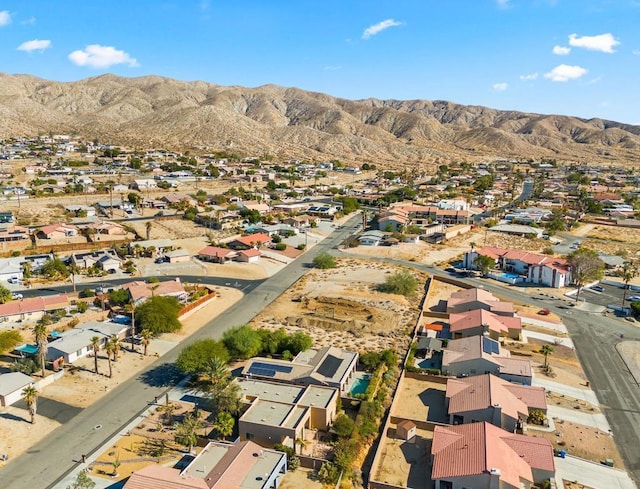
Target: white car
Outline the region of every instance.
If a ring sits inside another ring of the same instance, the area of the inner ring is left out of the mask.
[[[12,293],[12,297],[14,300],[23,299],[23,294],[19,293]]]
[[[626,299],[630,302],[640,301],[640,296],[631,296]]]

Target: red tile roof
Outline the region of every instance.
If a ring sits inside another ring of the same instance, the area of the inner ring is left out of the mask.
[[[431,451],[433,456],[432,479],[450,478],[479,475],[493,472],[498,474],[501,480],[514,487],[520,487],[520,479],[534,483],[532,468],[554,472],[553,448],[550,442],[542,438],[534,438],[513,434],[485,422],[446,427],[435,426]]]
[[[227,257],[231,255],[235,255],[236,253],[235,251],[230,249],[212,246],[207,246],[198,252],[198,255],[205,256],[221,258]]]
[[[538,387],[518,386],[491,374],[486,374],[465,378],[448,380],[447,385],[446,396],[449,400],[449,413],[453,414],[486,409],[499,404],[503,413],[514,419],[521,417],[526,418],[530,409],[547,409],[544,389]],[[531,401],[535,405],[530,405],[527,401]]]
[[[510,330],[522,330],[522,325],[520,317],[500,316],[484,309],[476,309],[460,313],[451,313],[449,317],[450,327],[450,332],[459,332],[464,331],[482,326],[488,327],[488,330],[496,332],[501,335],[507,335]]]
[[[245,236],[242,236],[232,241],[235,242],[239,242],[249,247],[257,246],[258,242],[265,244],[271,242],[271,238],[269,235],[262,233],[257,233],[249,235]]]
[[[11,316],[19,314],[23,314],[41,311],[46,311],[63,308],[69,306],[69,300],[67,294],[59,294],[57,295],[29,298],[11,301],[4,304],[0,304],[0,317]]]
[[[181,476],[179,470],[158,465],[150,465],[135,472],[134,471],[122,489],[210,489],[203,479],[186,476]]]
[[[137,281],[132,282],[122,285],[122,288],[128,290],[131,297],[134,302],[154,296],[178,296],[186,293],[179,277],[174,280],[170,280],[162,282],[152,283]]]

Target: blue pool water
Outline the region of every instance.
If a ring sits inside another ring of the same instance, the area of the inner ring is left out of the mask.
[[[364,375],[356,378],[354,382],[350,392],[351,396],[355,396],[357,394],[364,394],[369,386],[371,379],[369,375]]]
[[[515,279],[519,278],[519,275],[517,274],[506,272],[504,272],[500,275],[503,277],[510,279]]]
[[[28,354],[36,354],[38,351],[37,345],[29,344],[25,344],[21,346],[20,346],[14,349],[17,351]]]

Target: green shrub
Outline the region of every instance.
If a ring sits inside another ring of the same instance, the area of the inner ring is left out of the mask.
[[[285,243],[281,243],[281,242],[276,244],[275,249],[279,251],[283,251],[287,249],[287,245]]]
[[[377,289],[381,292],[409,296],[413,295],[417,289],[418,283],[413,274],[407,270],[402,270],[392,275],[387,277],[384,283],[379,285]]]

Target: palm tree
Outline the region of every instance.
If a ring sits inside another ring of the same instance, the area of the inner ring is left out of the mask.
[[[46,326],[42,323],[38,323],[34,328],[35,339],[40,360],[42,372],[42,378],[46,377],[45,376],[45,368],[46,358],[48,350],[48,332]]]
[[[75,295],[77,291],[76,288],[76,275],[80,272],[80,268],[76,265],[72,263],[70,263],[67,267],[71,275],[73,287],[73,292]]]
[[[146,239],[149,240],[150,238],[150,234],[152,226],[152,221],[147,221],[145,225],[146,235]]]
[[[224,441],[228,435],[229,437],[233,432],[235,424],[235,420],[233,416],[226,412],[219,412],[216,417],[213,427],[222,437]]]
[[[122,343],[119,337],[115,335],[113,335],[109,340],[109,342],[112,346],[113,361],[115,362],[118,360],[120,351],[122,344]]]
[[[98,352],[100,349],[100,338],[97,336],[93,336],[90,341],[90,345],[93,351],[94,357],[94,370],[97,375],[98,373]]]
[[[24,399],[28,407],[28,409],[31,419],[31,424],[35,424],[35,418],[37,410],[37,401],[39,393],[37,389],[34,385],[29,385],[22,391]]]
[[[623,292],[622,307],[624,307],[624,303],[626,299],[627,291],[629,287],[629,282],[638,275],[638,267],[633,264],[633,263],[629,261],[624,261],[622,269],[622,278],[625,285]]]
[[[547,344],[543,345],[540,351],[543,354],[544,358],[544,367],[546,370],[549,366],[548,361],[548,356],[552,353],[554,352],[554,348],[550,345]]]
[[[197,430],[202,427],[202,423],[197,412],[191,412],[193,413],[186,414],[181,422],[175,425],[176,432],[175,439],[178,443],[188,447],[188,452],[190,453],[193,447],[197,442]]]
[[[112,376],[112,367],[111,354],[114,354],[115,348],[113,342],[109,339],[105,344],[104,348],[105,350],[108,362],[109,374],[109,378],[113,377]],[[96,366],[97,364],[97,359],[96,361]]]
[[[145,356],[147,355],[148,347],[153,336],[153,333],[149,330],[144,328],[141,332],[141,338],[142,336],[141,344],[143,345],[144,349],[143,355]]]
[[[134,352],[135,350],[135,336],[136,332],[135,319],[135,313],[136,305],[134,300],[125,305],[125,309],[127,312],[131,312],[131,326],[130,331],[131,351]]]

